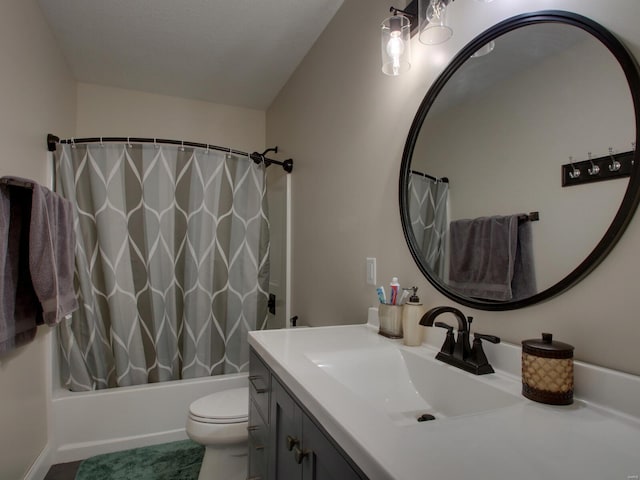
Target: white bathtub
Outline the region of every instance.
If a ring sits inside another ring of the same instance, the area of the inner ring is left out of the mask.
[[[61,463],[83,459],[93,455],[188,438],[184,430],[189,404],[196,399],[214,392],[247,385],[247,374],[232,374],[188,380],[165,382],[147,385],[111,389],[92,392],[71,392],[60,389],[54,391],[52,398],[51,425],[52,463]]]

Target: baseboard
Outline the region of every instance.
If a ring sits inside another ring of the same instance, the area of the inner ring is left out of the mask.
[[[52,451],[48,444],[45,447],[26,473],[23,480],[43,480],[48,472],[50,468],[53,463],[52,458]]]
[[[53,459],[53,464],[64,463],[82,460],[97,455],[146,446],[163,443],[187,439],[188,437],[184,428],[179,429],[142,435],[118,438],[101,441],[76,443],[63,445],[58,446]],[[33,480],[41,480],[36,476]]]

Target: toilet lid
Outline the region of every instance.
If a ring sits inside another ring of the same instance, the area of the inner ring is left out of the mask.
[[[248,387],[237,388],[221,391],[201,398],[191,403],[189,410],[190,415],[196,420],[206,423],[236,423],[248,421],[248,404],[249,400]]]

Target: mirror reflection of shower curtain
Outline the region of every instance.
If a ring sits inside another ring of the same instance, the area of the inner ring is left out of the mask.
[[[147,144],[108,144],[59,145],[56,161],[57,190],[75,205],[74,219],[77,242],[76,253],[76,287],[80,308],[69,320],[65,320],[58,326],[63,385],[75,391],[99,389],[246,371],[248,367],[247,331],[264,328],[267,317],[269,262],[269,233],[265,189],[265,169],[246,157],[199,149]]]
[[[449,183],[439,181],[417,174],[411,173],[409,180],[409,213],[412,224],[412,228],[418,245],[429,268],[440,277],[444,279],[446,258],[446,237],[448,229],[448,199]]]

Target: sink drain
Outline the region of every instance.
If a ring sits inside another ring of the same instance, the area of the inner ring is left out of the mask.
[[[417,420],[419,422],[423,422],[428,421],[435,420],[436,417],[430,414],[426,413],[418,417]]]

